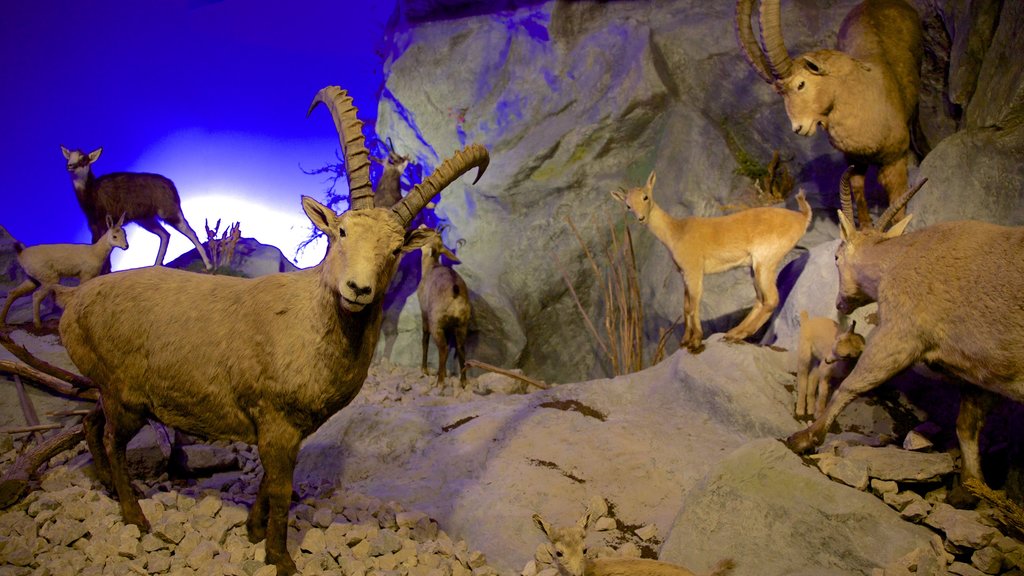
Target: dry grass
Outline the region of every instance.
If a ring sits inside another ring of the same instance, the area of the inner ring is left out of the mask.
[[[621,375],[644,369],[644,340],[643,336],[644,314],[633,242],[628,226],[623,225],[623,233],[619,234],[611,223],[607,224],[611,241],[605,248],[604,259],[601,266],[587,246],[571,218],[567,216],[565,220],[578,242],[599,284],[600,296],[604,306],[603,330],[599,330],[584,308],[563,266],[559,265],[563,278],[592,338],[611,368],[612,375]],[[663,359],[668,334],[674,330],[674,326],[662,331],[651,365]]]
[[[204,221],[204,224],[208,238],[207,247],[211,260],[212,266],[212,270],[215,274],[222,266],[230,267],[234,252],[235,247],[240,238],[240,224],[237,222],[225,229],[220,238],[217,237],[221,222],[219,218],[212,231],[208,225],[208,220]]]

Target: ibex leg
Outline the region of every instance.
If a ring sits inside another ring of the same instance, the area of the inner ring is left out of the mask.
[[[159,266],[163,264],[169,241],[170,235],[157,219],[153,218],[136,220],[136,223],[159,238],[160,243],[157,257],[154,265]]]
[[[212,269],[212,264],[203,245],[198,238],[195,232],[186,221],[182,213],[180,211],[177,215],[164,220],[176,229],[193,243],[202,259],[207,270]]]
[[[32,280],[28,279],[10,291],[8,295],[0,316],[0,324],[6,324],[6,319],[13,302],[22,296],[31,292],[39,285]]]

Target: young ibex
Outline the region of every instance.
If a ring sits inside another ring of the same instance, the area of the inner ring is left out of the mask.
[[[915,9],[903,0],[864,0],[850,11],[840,26],[836,49],[812,51],[791,59],[784,44],[781,28],[779,0],[760,0],[760,29],[764,50],[752,31],[751,18],[755,0],[738,0],[736,26],[739,42],[747,61],[763,80],[773,85],[782,98],[794,132],[803,136],[813,135],[819,125],[827,132],[831,143],[855,168],[852,185],[860,226],[869,226],[871,221],[864,195],[864,176],[869,165],[879,165],[878,180],[887,193],[890,204],[906,191],[911,139],[911,124],[916,116],[920,83],[919,71],[923,53],[921,20]]]
[[[839,213],[842,241],[835,255],[840,284],[835,307],[845,315],[870,302],[878,302],[878,321],[856,366],[832,396],[823,414],[804,430],[789,437],[787,444],[800,454],[822,443],[829,427],[847,404],[918,362],[924,362],[965,381],[958,420],[957,433],[963,457],[962,479],[983,480],[977,439],[984,422],[987,404],[993,393],[1024,403],[1024,307],[1020,306],[1024,288],[1024,228],[1000,226],[978,221],[943,222],[901,236],[911,216],[885,229],[923,182],[886,210],[872,229],[855,230],[850,209],[848,175],[844,175],[841,191],[844,210]]]
[[[693,352],[701,351],[703,334],[700,322],[700,304],[703,288],[703,276],[747,265],[752,267],[757,301],[741,323],[727,332],[725,338],[731,341],[740,341],[755,333],[769,318],[779,303],[779,294],[775,283],[777,268],[784,257],[802,237],[811,221],[812,213],[802,191],[796,196],[801,211],[772,207],[754,208],[719,217],[702,217],[674,218],[660,208],[653,198],[653,188],[657,175],[652,171],[645,185],[625,191],[613,191],[611,196],[625,204],[641,224],[647,225],[651,231],[669,250],[683,277],[685,330],[681,345]]]
[[[421,279],[417,291],[422,320],[422,360],[421,367],[423,374],[428,375],[427,362],[429,342],[432,337],[438,350],[439,362],[437,376],[437,386],[442,389],[447,375],[447,361],[450,341],[453,341],[460,369],[460,385],[466,385],[465,345],[471,314],[468,289],[462,277],[450,267],[440,265],[440,256],[444,255],[455,263],[459,263],[459,259],[444,245],[440,232],[421,226],[421,230],[429,237],[421,249]]]
[[[318,92],[309,111],[322,102],[329,108],[339,133],[351,194],[351,209],[340,215],[309,197],[302,197],[304,212],[329,240],[326,254],[320,265],[295,272],[268,275],[253,279],[197,274],[156,266],[97,277],[66,296],[66,309],[60,323],[60,335],[74,364],[101,389],[102,404],[86,418],[87,441],[100,477],[114,486],[125,522],[149,528],[125,467],[125,445],[149,418],[202,438],[256,443],[265,473],[246,523],[251,542],[266,538],[266,559],[283,575],[295,574],[296,567],[286,548],[294,468],[301,441],[357,395],[367,374],[380,332],[383,294],[402,254],[422,246],[428,236],[407,226],[428,201],[458,177],[475,167],[481,175],[489,162],[486,149],[475,143],[456,153],[391,209],[373,207],[368,156],[355,108],[346,93],[333,85]]]
[[[15,242],[14,246],[19,264],[29,278],[10,291],[0,315],[0,324],[4,324],[11,306],[20,297],[33,292],[33,320],[36,327],[41,328],[41,304],[47,295],[54,290],[62,278],[76,278],[82,283],[99,275],[113,248],[128,249],[128,244],[123,228],[124,214],[115,224],[110,217],[106,215],[106,232],[93,244],[49,244],[26,247],[19,242]]]
[[[796,417],[820,416],[823,412],[829,396],[831,379],[839,376],[840,364],[845,371],[862,353],[865,343],[864,338],[855,332],[856,321],[853,321],[847,330],[841,331],[838,323],[830,318],[816,316],[811,318],[805,310],[800,312],[801,321],[797,354],[798,367],[797,384]],[[810,375],[815,375],[814,381],[809,383]]]
[[[105,233],[104,218],[107,214],[124,214],[125,222],[133,222],[157,236],[161,240],[154,266],[162,265],[168,246],[170,235],[161,224],[161,220],[171,225],[194,244],[207,269],[211,270],[211,263],[202,244],[182,213],[179,196],[175,186],[171,180],[158,174],[117,172],[95,177],[90,166],[101,156],[102,147],[87,154],[80,150],[71,151],[62,145],[61,147],[78,201],[85,215],[92,234],[92,242],[96,241]]]
[[[387,158],[381,160],[371,157],[371,160],[382,165],[383,171],[374,194],[374,203],[376,207],[389,208],[401,200],[401,178],[410,161],[410,157],[399,155],[395,150],[389,137],[386,142],[388,152]]]
[[[553,527],[538,514],[532,516],[533,522],[551,542],[554,565],[561,576],[697,576],[692,572],[683,567],[655,560],[635,558],[600,558],[594,559],[586,557],[585,536],[595,519],[589,509],[574,525],[566,527]],[[725,576],[731,573],[735,566],[733,560],[727,559],[719,562],[708,576]]]

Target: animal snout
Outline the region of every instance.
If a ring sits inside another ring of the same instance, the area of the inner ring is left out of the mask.
[[[356,283],[350,279],[347,283],[347,287],[352,291],[352,293],[357,299],[372,294],[372,287],[368,286],[361,286]]]
[[[804,129],[803,124],[797,124],[793,123],[792,128],[793,132],[797,134],[802,134]]]

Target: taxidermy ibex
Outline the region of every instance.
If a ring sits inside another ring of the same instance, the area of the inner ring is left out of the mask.
[[[312,268],[251,279],[197,274],[155,266],[96,277],[67,295],[59,333],[74,364],[100,388],[102,403],[86,417],[87,441],[101,479],[116,490],[124,522],[149,527],[130,481],[125,461],[125,445],[150,418],[203,438],[256,443],[265,473],[246,523],[249,539],[254,543],[266,537],[266,559],[283,575],[295,574],[296,567],[286,548],[294,469],[301,441],[357,395],[367,374],[380,332],[384,292],[403,253],[421,247],[428,236],[407,226],[427,202],[457,178],[476,166],[481,175],[490,161],[486,149],[474,143],[447,160],[392,209],[373,207],[368,155],[352,99],[333,85],[318,92],[310,109],[323,102],[331,112],[341,140],[351,195],[351,209],[340,215],[309,197],[301,199],[306,215],[329,239],[324,261]]]
[[[396,152],[390,138],[385,141],[388,152],[387,157],[379,160],[373,157],[369,159],[382,165],[383,171],[374,194],[374,203],[376,207],[389,208],[401,200],[401,178],[410,161],[410,157],[401,155]]]
[[[460,385],[465,386],[467,377],[465,347],[471,314],[468,288],[464,280],[452,267],[440,265],[440,258],[443,254],[456,264],[461,261],[444,245],[440,232],[421,226],[421,230],[428,235],[428,239],[421,249],[421,279],[417,291],[422,321],[422,359],[421,368],[424,375],[428,374],[427,366],[429,343],[432,337],[438,350],[437,386],[442,389],[447,375],[447,360],[449,353],[449,341],[453,341],[460,370]]]
[[[965,381],[956,431],[963,456],[961,479],[983,480],[977,440],[993,393],[1024,403],[1024,309],[1021,305],[1024,283],[1024,228],[1000,226],[978,221],[943,222],[901,236],[911,217],[907,216],[889,228],[885,229],[923,182],[887,209],[872,229],[854,229],[847,171],[841,189],[843,209],[839,214],[842,240],[836,255],[840,286],[835,307],[845,315],[870,302],[878,302],[878,321],[856,366],[833,395],[822,415],[808,428],[791,436],[786,443],[797,452],[805,453],[821,443],[834,420],[847,404],[918,362],[924,362]],[[956,501],[961,492],[956,489],[951,496]]]
[[[93,174],[91,166],[101,155],[102,147],[87,154],[80,150],[71,151],[62,145],[61,149],[66,161],[66,167],[71,176],[76,196],[88,222],[92,235],[92,241],[96,242],[106,231],[104,218],[109,214],[123,214],[126,222],[133,222],[159,237],[160,244],[155,266],[163,264],[170,236],[160,223],[160,219],[171,225],[193,243],[209,271],[212,267],[203,245],[185,219],[181,209],[179,196],[175,186],[171,180],[158,174],[118,172],[106,174],[98,177]]]
[[[731,341],[740,341],[752,335],[765,324],[779,303],[779,294],[776,285],[776,272],[781,261],[803,236],[812,218],[812,211],[801,190],[796,197],[800,212],[774,207],[757,207],[718,217],[673,218],[652,199],[656,176],[653,170],[644,186],[611,192],[612,197],[625,204],[641,224],[648,226],[650,230],[669,250],[683,278],[685,330],[681,345],[695,353],[702,349],[703,332],[700,321],[700,307],[704,275],[721,272],[742,266],[751,266],[757,301],[742,322],[727,332],[725,338]]]
[[[782,37],[779,0],[762,0],[760,8],[761,49],[750,22],[755,0],[738,0],[736,26],[740,45],[747,60],[762,79],[771,84],[782,97],[794,132],[803,136],[813,135],[819,125],[827,131],[830,141],[855,168],[851,181],[860,226],[871,225],[864,192],[864,178],[868,165],[879,165],[878,180],[887,193],[890,204],[906,191],[908,162],[911,141],[910,126],[916,115],[920,82],[919,72],[923,49],[920,16],[905,0],[865,0],[851,10],[840,26],[836,50],[816,50],[790,59]]]

